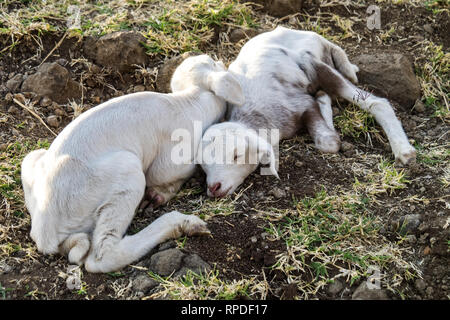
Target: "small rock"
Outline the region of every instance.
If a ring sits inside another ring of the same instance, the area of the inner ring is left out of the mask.
[[[418,290],[423,292],[425,290],[426,286],[426,284],[424,280],[422,279],[417,279],[415,282],[415,286]]]
[[[423,113],[425,110],[425,104],[419,99],[417,99],[414,105],[414,109],[416,112]]]
[[[55,63],[45,63],[40,66],[36,73],[28,77],[22,84],[22,91],[28,91],[33,92],[40,96],[45,96],[59,103],[66,103],[70,99],[76,99],[81,97],[82,87],[75,81],[71,79],[70,72],[65,68],[59,64],[54,62]]]
[[[203,260],[199,255],[195,254],[191,254],[191,255],[186,256],[183,261],[183,263],[184,267],[198,274],[210,271],[211,269],[210,265]]]
[[[341,148],[340,148],[342,152],[346,152],[349,151],[354,150],[354,145],[348,142],[344,141],[341,144]]]
[[[425,255],[429,255],[431,252],[431,248],[427,246],[423,251],[424,256]]]
[[[163,251],[168,249],[175,248],[177,245],[175,241],[174,240],[171,240],[167,241],[163,243],[159,246],[159,250],[157,251]]]
[[[329,284],[326,290],[328,291],[326,292],[332,296],[336,296],[342,290],[344,286],[342,282],[339,280],[334,280],[334,282]]]
[[[49,115],[51,116],[47,117],[47,122],[49,125],[50,126],[54,128],[58,128],[60,126],[61,122],[61,117],[56,115]]]
[[[0,275],[2,274],[6,274],[12,271],[13,269],[13,267],[12,267],[5,262],[4,261],[0,261]]]
[[[55,62],[59,64],[64,67],[65,66],[69,63],[68,62],[66,59],[62,58],[59,59],[55,61]]]
[[[7,112],[14,115],[19,115],[20,113],[20,109],[19,109],[15,106],[10,106],[12,107],[8,108]]]
[[[282,198],[286,196],[286,192],[283,190],[277,187],[273,188],[270,192],[269,190],[269,194],[275,196],[273,197],[280,199],[278,198]]]
[[[133,289],[136,291],[146,292],[151,289],[157,286],[158,282],[146,275],[138,275],[133,281]]]
[[[179,269],[181,265],[182,260],[185,255],[178,249],[174,248],[169,250],[160,251],[156,253],[151,256],[149,268],[154,272],[162,276],[168,276]]]
[[[410,233],[414,233],[417,229],[420,224],[420,214],[408,214],[410,215],[406,215],[400,219],[399,223],[400,227],[400,233],[405,234]]]
[[[137,65],[142,65],[146,63],[148,58],[142,45],[146,40],[142,34],[134,31],[119,31],[117,32],[109,33],[96,40],[92,38],[87,38],[84,45],[84,51],[89,58],[93,59],[97,63],[106,67],[109,67],[120,72],[126,72],[132,70]]]
[[[355,291],[352,296],[352,300],[388,300],[389,298],[385,290],[383,289],[369,288],[367,285],[367,281],[363,281]]]
[[[426,23],[423,27],[424,31],[428,33],[429,34],[433,34],[434,30],[435,29],[431,26],[433,25],[427,24]]]
[[[6,82],[6,88],[12,92],[16,92],[20,87],[23,81],[23,76],[22,74],[18,74]]]
[[[27,103],[26,102],[26,99],[24,95],[25,94],[20,93],[15,94],[13,95],[14,99],[18,101],[23,104]]]
[[[13,100],[13,94],[9,92],[5,95],[5,100],[8,102],[12,102]]]
[[[332,115],[335,116],[339,115],[340,113],[340,109],[336,107],[332,107]]]
[[[229,38],[230,42],[235,43],[240,41],[240,40],[254,37],[260,33],[262,32],[260,30],[250,29],[244,29],[238,28],[240,29],[234,29],[230,34]]]
[[[257,237],[254,236],[250,238],[250,240],[252,243],[256,243],[257,241]]]
[[[415,235],[407,235],[405,239],[405,241],[411,244],[413,244],[417,242],[417,239]]]
[[[55,115],[62,117],[62,116],[66,116],[66,112],[60,108],[56,108],[55,111],[54,109]]]
[[[146,90],[145,86],[143,85],[138,85],[134,87],[134,91],[135,93],[138,92],[142,92]]]
[[[48,97],[43,97],[40,102],[40,105],[43,107],[47,107],[51,105],[52,105],[53,101]]]
[[[433,287],[429,286],[430,287],[427,287],[425,291],[428,296],[431,296],[434,292],[434,291]]]
[[[301,161],[296,161],[295,164],[296,167],[301,167],[305,164]]]

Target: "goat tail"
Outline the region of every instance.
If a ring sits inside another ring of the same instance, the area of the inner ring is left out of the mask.
[[[89,237],[87,233],[74,233],[69,236],[60,246],[60,253],[63,255],[68,254],[68,258],[70,262],[76,264],[81,265],[85,259],[89,251],[90,247],[90,242]]]

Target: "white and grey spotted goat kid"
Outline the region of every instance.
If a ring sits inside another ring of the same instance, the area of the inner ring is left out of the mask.
[[[243,104],[243,95],[239,84],[220,62],[216,63],[208,56],[202,55],[186,59],[176,70],[171,83],[173,94],[164,94],[149,92],[135,93],[110,100],[84,113],[67,126],[57,137],[48,150],[41,149],[32,152],[25,157],[22,164],[22,179],[26,204],[32,219],[31,236],[40,252],[50,254],[59,252],[67,254],[70,262],[84,265],[88,272],[107,272],[117,270],[137,260],[158,244],[170,238],[178,237],[182,234],[192,235],[209,233],[206,224],[201,219],[174,211],[164,214],[144,229],[133,235],[124,235],[144,194],[147,185],[153,198],[160,205],[175,195],[184,181],[193,174],[195,167],[194,160],[189,164],[175,164],[171,159],[171,151],[175,143],[171,141],[171,135],[174,130],[182,128],[192,132],[194,120],[203,122],[203,130],[224,116],[227,101],[237,105]],[[193,141],[194,149],[193,158],[200,141],[200,136],[197,141]]]
[[[352,83],[357,83],[357,66],[350,63],[346,54],[341,48],[313,32],[292,30],[278,26],[275,30],[257,36],[246,43],[235,61],[230,65],[229,70],[239,81],[244,92],[245,104],[237,109],[231,104],[231,111],[227,116],[228,121],[211,126],[205,133],[203,138],[205,146],[202,153],[202,160],[209,157],[209,161],[203,161],[202,167],[207,174],[208,196],[220,197],[231,194],[258,165],[263,159],[270,160],[270,171],[276,175],[273,152],[273,145],[278,144],[279,140],[293,137],[302,126],[306,127],[313,139],[317,148],[323,152],[337,153],[340,147],[340,138],[333,125],[330,96],[343,98],[370,112],[385,131],[396,159],[404,164],[415,160],[415,150],[408,141],[407,137],[388,100],[373,95],[357,87]],[[263,135],[258,133],[261,128],[279,130],[279,139],[268,141]],[[251,155],[259,161],[252,163],[242,161],[238,164],[239,159],[248,159]],[[228,141],[234,141],[236,147],[230,148],[225,145]],[[221,153],[211,154],[211,150],[226,150]],[[225,158],[235,160],[227,164]]]

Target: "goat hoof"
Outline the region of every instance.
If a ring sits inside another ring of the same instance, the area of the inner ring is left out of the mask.
[[[211,235],[211,233],[208,228],[206,222],[205,222],[196,216],[191,215],[193,216],[188,216],[184,221],[182,226],[183,232],[188,236],[198,235],[197,236]]]
[[[396,157],[396,159],[395,163],[398,164],[408,165],[413,165],[416,161],[416,151],[414,150],[408,152],[402,153]]]

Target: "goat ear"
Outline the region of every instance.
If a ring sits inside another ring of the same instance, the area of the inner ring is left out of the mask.
[[[218,96],[233,104],[240,106],[244,103],[244,96],[243,91],[237,79],[233,75],[228,72],[223,71],[221,72],[213,72],[209,74],[207,80],[208,84],[208,88]]]
[[[249,136],[249,142],[252,146],[252,148],[258,148],[258,160],[264,164],[269,163],[269,167],[270,171],[276,178],[280,179],[276,169],[276,161],[274,151],[272,145],[264,139],[259,136],[255,133],[252,132]]]

